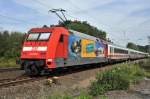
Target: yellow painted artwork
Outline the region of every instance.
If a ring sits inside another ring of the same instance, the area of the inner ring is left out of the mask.
[[[94,49],[94,41],[92,40],[82,39],[81,42],[81,46],[82,44],[81,49],[81,57],[90,57],[88,58],[92,57],[96,57],[96,55]]]

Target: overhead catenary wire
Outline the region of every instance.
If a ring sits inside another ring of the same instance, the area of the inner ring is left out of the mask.
[[[55,13],[63,22],[66,21],[67,19],[65,15],[63,12],[66,12],[66,10],[59,8],[59,9],[55,9],[51,6],[44,3],[38,0],[36,0],[36,3],[37,3],[43,6],[48,8],[48,9],[52,9],[47,12],[52,12]],[[60,11],[60,13],[63,15],[63,17],[65,18],[63,19],[62,17],[57,13],[57,11]],[[65,20],[64,19],[65,19]]]
[[[40,5],[45,7],[49,9],[53,9],[55,8],[50,5],[46,5],[48,4],[42,2],[38,0],[36,0],[36,3],[40,4]],[[71,15],[66,11],[66,12],[65,14],[66,14],[71,17],[77,19],[79,19]],[[63,12],[62,15],[63,15],[65,19],[67,19],[64,15],[64,14]]]
[[[88,11],[84,11],[86,10],[81,8],[75,4],[70,0],[67,0],[68,2],[69,3],[77,9],[81,10],[79,11],[83,11],[85,12],[81,12],[84,14],[90,16],[90,18],[94,20],[96,23],[97,21],[100,23],[103,23],[101,22],[99,22],[99,21],[99,20],[95,17],[90,15],[91,14],[86,13],[84,13]],[[100,25],[102,24],[98,24]],[[96,19],[96,20],[95,21],[95,19]]]
[[[76,19],[74,20],[78,20],[80,19],[74,16],[70,15],[70,13],[66,12],[65,14],[71,18]]]
[[[46,3],[41,2],[39,0],[35,0],[39,2],[35,2],[38,3],[43,6],[47,7],[49,9],[49,5],[45,4]],[[84,9],[81,9],[81,8],[77,6],[69,0],[68,0],[71,4],[72,5],[76,8],[82,10]],[[96,19],[95,21],[96,17],[94,20],[93,16],[89,15],[89,14],[87,15],[91,17],[89,18],[92,18],[96,23],[97,21]],[[55,13],[63,22],[64,20],[57,14],[59,13]],[[72,15],[66,14],[73,18],[74,18],[76,17],[70,16]],[[51,6],[50,7],[52,9],[53,9]],[[98,25],[102,26],[100,24]],[[54,11],[50,11],[52,12]],[[100,23],[102,22],[98,22]],[[84,12],[84,14],[85,14],[85,13]],[[76,18],[76,19],[77,19],[78,18]]]
[[[53,9],[53,7],[51,7],[51,6],[44,3],[38,0],[31,0],[34,1],[39,4],[49,9]]]
[[[97,23],[97,25],[98,25],[102,26],[103,25],[99,23],[103,23],[99,21],[96,17],[92,16],[86,11],[84,11],[86,10],[81,8],[75,4],[70,0],[67,0],[70,5],[75,6],[73,7],[81,11],[83,11],[84,10],[83,14],[90,16],[91,19]],[[38,2],[35,2],[43,6],[48,8],[49,9],[53,9],[53,7],[52,6],[42,2],[38,0],[35,0]],[[79,19],[69,14],[67,13],[69,12],[65,13],[66,14],[68,14],[66,15],[75,19]],[[105,24],[104,26],[109,27],[107,28],[112,28],[112,27]],[[113,34],[116,38],[120,39],[120,37],[118,37],[118,36]],[[122,38],[122,40],[123,40],[123,39]]]
[[[80,7],[75,4],[70,0],[67,0],[68,2],[69,3],[77,9],[82,10],[80,11],[84,11],[84,12],[81,12],[84,14],[90,16],[91,20],[92,18],[93,20],[94,21],[99,25],[101,26],[100,22],[101,24],[102,22],[98,21],[100,20],[95,17],[96,16],[92,16],[86,11],[85,10],[85,9],[80,8]],[[112,27],[108,25],[104,24],[106,25],[103,25],[109,28],[112,29]],[[118,39],[119,39],[121,38],[117,36],[119,35],[116,35],[112,34]],[[125,38],[124,41],[126,42]],[[97,22],[98,22],[99,23],[97,23]],[[122,40],[123,40],[123,39],[122,38]]]
[[[2,17],[6,19],[9,19],[10,20],[19,22],[24,23],[37,25],[37,24],[32,22],[28,22],[25,20],[18,19],[14,17],[11,17],[6,15],[0,14],[0,17]]]
[[[50,5],[46,5],[48,4],[42,2],[38,0],[31,0],[34,1],[42,6],[43,6],[49,9],[53,9],[55,8]],[[69,15],[68,16],[73,18],[78,19],[78,18],[71,15],[67,12],[65,14]],[[67,19],[66,16],[65,19]],[[64,16],[63,13],[62,15]]]
[[[81,12],[84,14],[90,16],[90,18],[94,21],[99,25],[102,26],[102,24],[99,24],[103,22],[98,21],[100,20],[98,19],[94,16],[92,16],[88,13],[86,12],[88,11],[85,11],[86,10],[81,8],[75,4],[70,0],[67,0],[68,2],[69,3],[77,9],[81,10],[79,11],[83,11],[85,12]],[[112,27],[105,24],[104,26],[109,27],[107,28],[112,28]],[[120,37],[118,37],[115,35],[118,39]],[[98,22],[98,23],[97,23],[97,22]]]
[[[10,23],[15,24],[23,23],[26,24],[30,24],[37,25],[37,23],[26,21],[28,20],[24,20],[13,17],[7,15],[1,14],[0,13],[0,17],[2,17],[6,19],[8,19],[19,23],[14,23],[10,22]],[[48,6],[48,5],[45,5],[47,4],[41,2],[38,0],[36,0],[36,2],[41,5],[44,6]],[[8,22],[4,24],[9,24],[9,22]],[[50,8],[53,8],[51,7],[49,5],[49,9]],[[35,1],[35,0],[34,0],[34,1]]]

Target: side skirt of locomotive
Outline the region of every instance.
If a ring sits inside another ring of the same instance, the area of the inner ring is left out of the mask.
[[[70,66],[81,65],[90,64],[99,63],[108,62],[108,59],[103,57],[97,57],[95,58],[79,58],[81,59],[75,58],[73,59],[69,58],[65,60],[62,58],[57,58],[55,61],[57,67],[63,67]]]
[[[45,64],[45,60],[22,60],[21,62],[21,66],[25,71],[26,74],[30,76],[36,76],[46,74],[49,72],[47,71],[51,72],[49,71],[53,69],[48,69],[48,68]],[[74,66],[81,65],[91,64],[100,63],[107,63],[108,61],[108,59],[103,57],[98,57],[100,58],[89,58],[73,59],[69,59],[59,58],[55,59],[56,68],[62,68]]]

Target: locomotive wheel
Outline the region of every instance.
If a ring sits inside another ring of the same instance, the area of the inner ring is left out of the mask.
[[[25,68],[25,73],[30,76],[38,76],[40,73],[40,71],[38,67],[34,64],[30,65],[28,64],[27,63],[25,67],[24,70]]]

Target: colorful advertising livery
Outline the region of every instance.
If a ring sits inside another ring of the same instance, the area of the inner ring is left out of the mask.
[[[88,36],[89,38],[90,39],[85,39],[85,36],[84,38],[82,33],[82,37],[81,34],[78,32],[79,33],[75,32],[74,31],[74,35],[69,35],[69,42],[68,40],[69,44],[68,46],[69,54],[70,59],[72,57],[77,57],[88,58],[103,57],[104,57],[104,46],[101,41],[100,41],[97,39],[93,39],[91,40],[90,38],[91,37],[85,34],[84,35]]]

